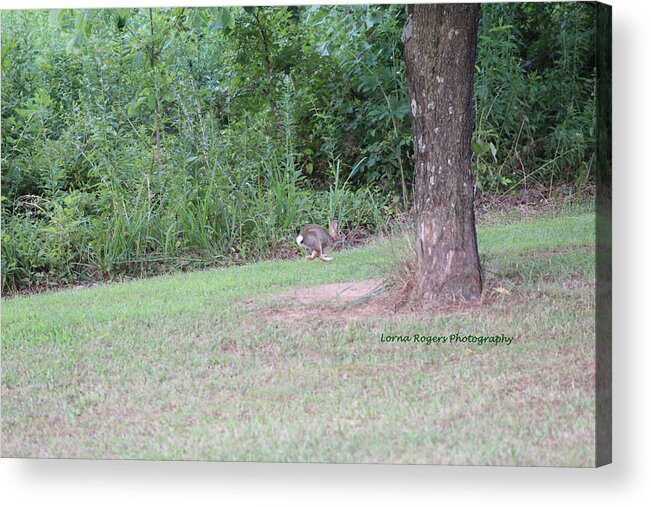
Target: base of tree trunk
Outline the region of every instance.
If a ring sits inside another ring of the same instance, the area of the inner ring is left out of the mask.
[[[471,171],[471,143],[473,124],[473,92],[475,57],[480,4],[417,4],[407,6],[407,22],[403,33],[403,37],[415,154],[415,189],[417,274],[416,297],[425,305],[451,300],[480,301],[482,289],[482,277],[477,246],[474,211],[474,181]]]

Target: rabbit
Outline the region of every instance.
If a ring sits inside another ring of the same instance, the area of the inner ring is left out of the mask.
[[[296,239],[296,243],[300,246],[312,250],[312,254],[306,256],[306,260],[313,260],[317,258],[327,262],[333,259],[323,254],[325,249],[330,250],[339,239],[338,224],[336,220],[330,221],[330,228],[329,232],[319,225],[313,224],[308,224],[302,227]]]

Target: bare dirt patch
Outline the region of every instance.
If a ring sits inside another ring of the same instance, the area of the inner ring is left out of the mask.
[[[366,280],[320,285],[296,289],[276,294],[270,302],[263,302],[252,299],[243,300],[244,305],[250,307],[259,318],[266,320],[296,322],[302,319],[321,320],[336,320],[344,325],[360,319],[394,319],[417,316],[424,317],[422,312],[415,304],[405,304],[401,299],[395,300],[393,291],[387,288],[385,280],[380,279]],[[456,302],[448,302],[430,311],[432,317],[442,314],[458,312],[503,303],[511,295],[486,287],[480,303]]]
[[[261,318],[283,321],[295,321],[306,318],[336,319],[345,323],[362,318],[389,318],[410,312],[403,309],[392,307],[381,296],[384,291],[384,279],[372,279],[332,284],[319,285],[291,290],[274,295],[271,304],[257,307],[256,312]],[[254,304],[253,300],[248,300],[244,303]]]
[[[331,284],[320,285],[297,289],[280,294],[279,296],[284,302],[291,303],[301,303],[306,304],[318,302],[323,303],[329,302],[337,304],[353,303],[372,294],[380,289],[384,283],[382,279],[372,279],[368,280],[364,280]]]

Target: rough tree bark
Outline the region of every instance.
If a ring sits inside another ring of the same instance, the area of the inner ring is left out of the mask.
[[[471,140],[473,125],[473,87],[479,8],[479,4],[418,4],[407,6],[407,20],[403,34],[404,52],[411,113],[415,155],[415,186],[414,199],[416,215],[417,245],[417,274],[416,297],[427,307],[438,301],[461,300],[477,301],[481,298],[482,276],[477,247],[474,211],[474,181],[471,172]]]

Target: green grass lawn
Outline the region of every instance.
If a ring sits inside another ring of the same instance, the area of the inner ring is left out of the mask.
[[[332,263],[298,260],[270,262],[11,298],[2,302],[2,454],[6,457],[48,457],[479,464],[592,466],[594,462],[594,214],[578,211],[479,227],[479,246],[490,296],[482,306],[430,313],[404,312],[389,316],[367,314],[355,319],[341,319],[335,314],[296,313],[290,318],[263,318],[265,308],[281,308],[287,292],[295,288],[382,277],[395,261],[396,241],[382,241],[336,254]],[[512,345],[381,343],[381,334],[461,335],[512,335]]]

